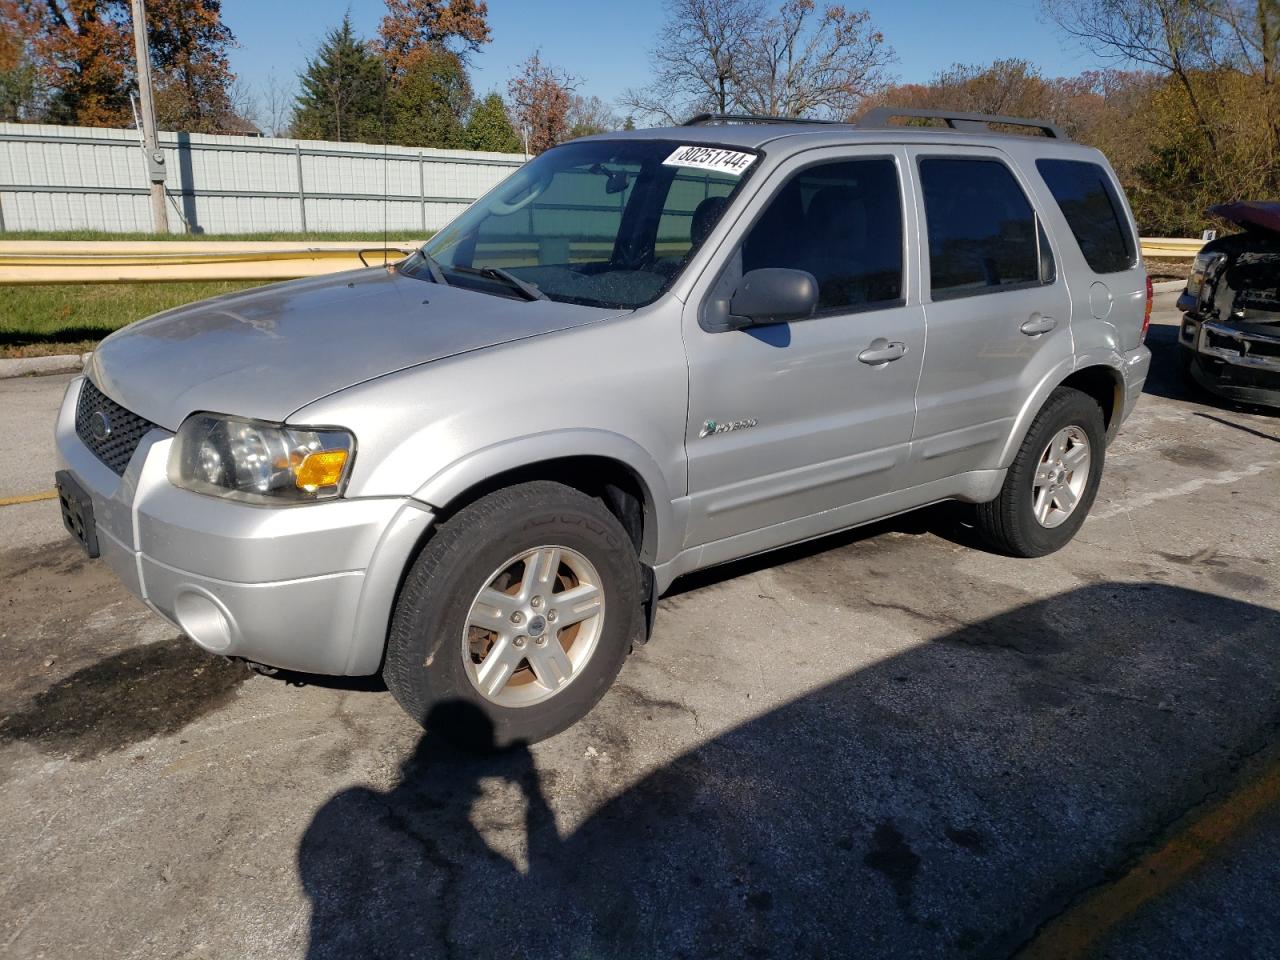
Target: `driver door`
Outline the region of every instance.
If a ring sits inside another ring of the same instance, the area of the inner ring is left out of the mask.
[[[744,210],[742,239],[702,276],[682,320],[691,382],[686,436],[690,508],[685,547],[742,537],[705,561],[725,559],[850,525],[848,506],[894,490],[908,457],[925,336],[924,315],[914,283],[915,240],[904,212],[912,181],[904,176],[905,150],[882,146],[811,151],[783,165]],[[704,306],[713,298],[730,296],[744,273],[766,266],[807,270],[818,280],[820,301],[816,316],[801,322],[710,333],[700,323]],[[887,345],[901,352],[897,359],[873,361]]]

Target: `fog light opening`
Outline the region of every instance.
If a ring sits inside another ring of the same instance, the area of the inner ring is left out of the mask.
[[[230,617],[218,602],[206,593],[189,588],[180,591],[174,605],[174,614],[178,624],[191,640],[203,648],[215,653],[223,653],[230,648],[233,638],[233,629]]]

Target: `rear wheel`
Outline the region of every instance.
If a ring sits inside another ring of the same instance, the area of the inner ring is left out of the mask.
[[[1101,408],[1093,398],[1073,388],[1061,387],[1054,391],[1036,416],[1008,472],[998,498],[977,508],[977,526],[986,543],[1001,552],[1020,557],[1036,557],[1055,552],[1071,540],[1084,522],[1095,498],[1105,458],[1105,429]]]
[[[518,485],[481,498],[441,524],[410,569],[393,614],[383,677],[403,709],[428,729],[476,748],[534,741],[556,734],[586,715],[613,682],[641,625],[640,572],[635,551],[623,527],[601,502],[562,484],[540,481]]]

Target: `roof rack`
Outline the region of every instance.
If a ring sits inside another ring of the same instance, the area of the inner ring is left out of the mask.
[[[716,124],[746,124],[765,123],[788,124],[839,124],[839,121],[827,120],[799,117],[788,117],[764,115],[718,113],[700,113],[683,122],[680,126],[696,126]]]
[[[990,132],[990,125],[995,124],[1028,127],[1040,130],[1046,137],[1062,140],[1070,139],[1061,128],[1047,121],[1007,116],[966,113],[945,110],[886,107],[873,108],[858,121],[857,127],[880,129],[891,126],[889,121],[894,118],[915,118],[936,119],[944,121],[949,128],[963,131]]]

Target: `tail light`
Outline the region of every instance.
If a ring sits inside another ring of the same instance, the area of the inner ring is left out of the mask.
[[[1150,276],[1146,277],[1146,300],[1143,321],[1141,331],[1140,342],[1145,342],[1148,332],[1150,324],[1153,305],[1153,285]]]

